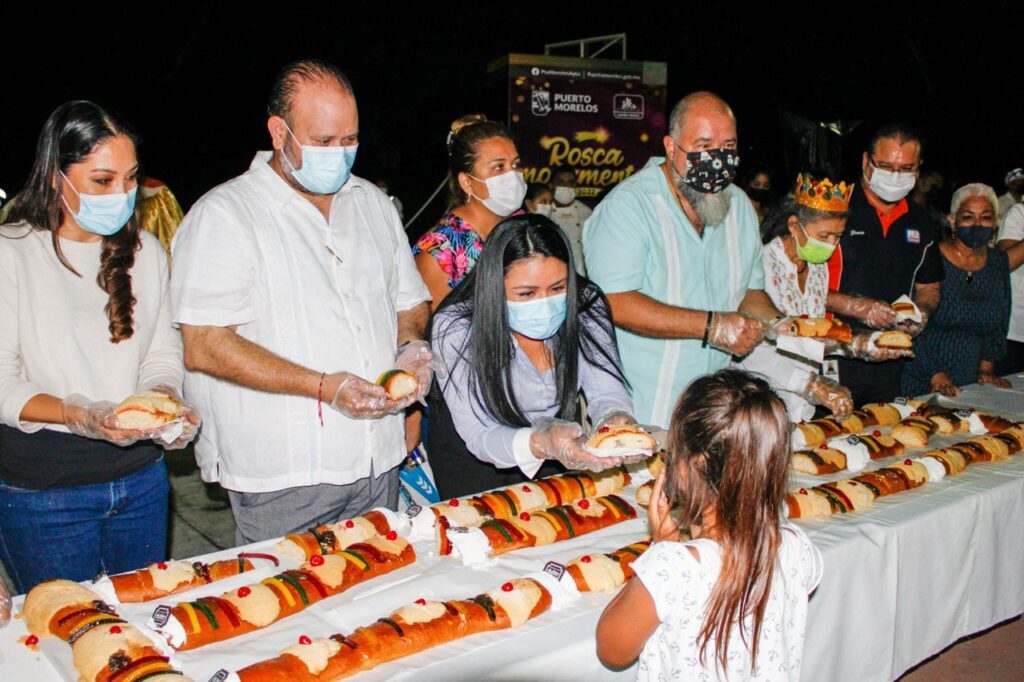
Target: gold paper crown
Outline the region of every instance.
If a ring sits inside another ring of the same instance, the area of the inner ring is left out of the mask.
[[[843,182],[834,185],[828,178],[817,180],[808,175],[800,174],[797,179],[794,195],[796,203],[814,209],[833,212],[847,212],[854,185]]]

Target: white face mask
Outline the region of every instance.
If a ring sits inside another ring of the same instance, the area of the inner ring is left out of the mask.
[[[536,203],[534,213],[548,217],[550,217],[552,213],[552,204],[548,203]]]
[[[554,190],[554,197],[555,201],[562,205],[567,205],[572,203],[576,197],[576,188],[570,187],[556,187]]]
[[[873,166],[873,171],[868,183],[871,190],[884,201],[894,203],[902,199],[912,191],[917,181],[917,175],[913,173],[894,172]]]
[[[488,199],[481,199],[469,192],[470,197],[480,200],[484,206],[500,217],[507,217],[521,207],[527,191],[527,185],[520,171],[510,171],[503,174],[482,180],[470,175],[473,179],[484,183],[487,187],[489,195]]]

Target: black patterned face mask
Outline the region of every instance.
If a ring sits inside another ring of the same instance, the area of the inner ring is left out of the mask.
[[[725,189],[735,179],[740,161],[738,150],[718,148],[693,152],[685,152],[687,161],[687,171],[684,180],[687,184],[696,190],[706,193],[718,193]]]

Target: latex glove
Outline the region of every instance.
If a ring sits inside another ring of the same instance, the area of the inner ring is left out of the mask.
[[[952,381],[948,374],[944,372],[937,372],[932,377],[930,382],[932,391],[940,394],[946,397],[954,397],[962,391]]]
[[[604,414],[597,420],[593,422],[593,427],[591,433],[593,433],[605,426],[618,425],[632,425],[636,424],[635,418],[630,414],[623,410],[614,410]]]
[[[95,402],[80,394],[73,394],[64,399],[62,406],[63,421],[71,433],[88,438],[106,441],[118,446],[125,447],[155,435],[156,430],[132,430],[119,428],[115,411],[116,404],[108,401]]]
[[[648,520],[650,525],[653,542],[668,541],[678,541],[682,538],[678,523],[672,516],[667,496],[664,489],[667,469],[663,469],[657,478],[652,491],[650,503],[647,510]]]
[[[423,402],[429,391],[435,367],[434,357],[429,344],[422,340],[416,340],[403,345],[396,353],[395,368],[406,371],[417,378],[418,388],[415,399]]]
[[[905,320],[898,324],[896,328],[909,334],[913,337],[918,336],[923,330],[927,324],[929,319],[927,311],[920,310],[921,318],[921,322],[915,322],[911,320]]]
[[[577,423],[543,416],[533,424],[530,440],[530,447],[533,455],[541,459],[551,459],[562,463],[567,469],[578,470],[601,471],[622,464],[626,459],[622,457],[597,457],[583,449],[583,428]]]
[[[861,332],[855,334],[849,344],[839,344],[833,349],[827,346],[826,355],[839,355],[845,357],[875,362],[882,362],[907,357],[914,357],[914,350],[886,349],[879,348],[871,342],[872,332]]]
[[[750,353],[756,345],[762,341],[769,326],[765,323],[738,311],[725,313],[714,313],[708,339],[709,344],[716,348],[733,354],[738,357],[742,357]]]
[[[180,418],[183,426],[182,432],[177,439],[168,444],[164,444],[162,440],[157,441],[167,450],[173,450],[182,449],[196,437],[201,421],[199,414],[191,406],[186,403],[177,389],[173,387],[160,385],[147,390],[163,393],[171,397],[183,406],[183,411]]]
[[[832,411],[837,420],[844,419],[851,414],[854,408],[850,390],[833,380],[818,374],[812,374],[801,395],[811,403],[817,405],[821,405]]]
[[[878,300],[856,295],[845,295],[838,306],[834,306],[836,312],[846,316],[855,318],[867,326],[874,329],[891,329],[896,323],[896,313],[889,304]]]
[[[383,387],[347,372],[340,372],[325,377],[324,384],[325,388],[324,395],[332,395],[330,406],[344,415],[354,419],[376,419],[401,411],[415,400],[415,396],[411,395],[399,401],[389,400]],[[331,393],[328,388],[337,386]]]

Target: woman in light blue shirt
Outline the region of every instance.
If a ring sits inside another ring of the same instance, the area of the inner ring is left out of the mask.
[[[473,272],[439,306],[433,322],[432,347],[440,365],[436,375],[444,399],[432,401],[428,446],[439,491],[445,499],[532,479],[549,459],[570,468],[599,470],[622,463],[622,458],[597,458],[583,450],[583,429],[574,421],[580,392],[584,393],[596,427],[614,423],[633,423],[632,404],[622,373],[607,302],[599,287],[576,274],[568,240],[560,229],[547,217],[531,214],[504,219],[491,234]]]

